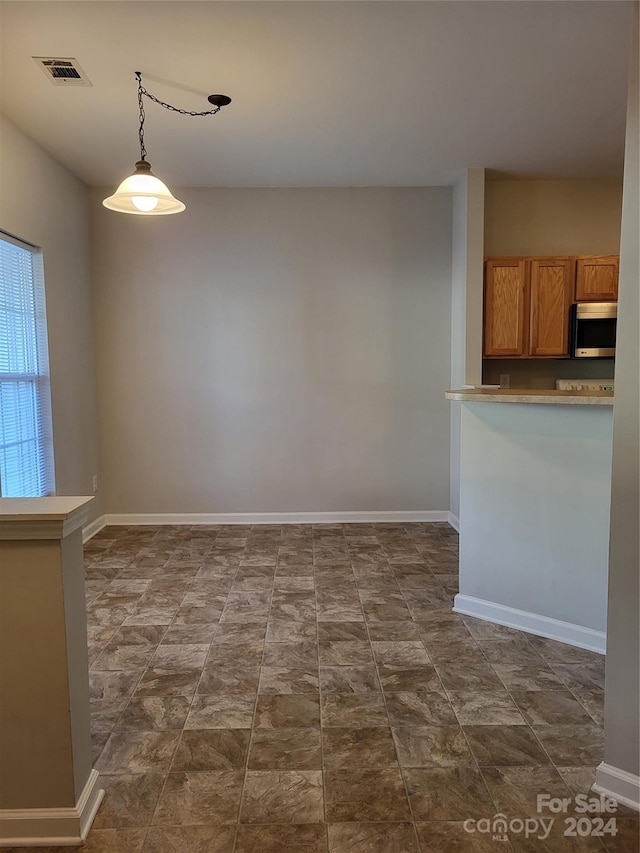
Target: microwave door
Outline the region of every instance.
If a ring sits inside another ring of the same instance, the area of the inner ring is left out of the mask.
[[[615,351],[617,317],[598,317],[593,315],[588,318],[582,318],[578,316],[576,320],[574,352],[574,357],[614,357]]]

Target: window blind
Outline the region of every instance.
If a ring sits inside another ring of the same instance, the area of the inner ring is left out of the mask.
[[[46,310],[41,252],[6,235],[0,235],[0,496],[5,497],[38,497],[54,493],[54,475]]]

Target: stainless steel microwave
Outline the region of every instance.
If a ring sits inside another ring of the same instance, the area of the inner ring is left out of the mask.
[[[617,316],[617,302],[594,303],[577,303],[572,306],[571,327],[572,340],[571,355],[575,358],[591,358],[615,357]]]

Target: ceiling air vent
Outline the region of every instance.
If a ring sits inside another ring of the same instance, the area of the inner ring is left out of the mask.
[[[52,83],[53,85],[76,86],[93,86],[76,59],[71,57],[60,58],[50,57],[32,57]]]

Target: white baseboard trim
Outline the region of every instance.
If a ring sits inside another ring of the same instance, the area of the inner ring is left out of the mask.
[[[104,528],[107,524],[105,515],[102,515],[92,522],[83,527],[83,545]]]
[[[640,777],[618,768],[602,762],[596,770],[596,778],[592,790],[596,793],[605,795],[614,799],[619,803],[640,812]]]
[[[448,520],[450,525],[456,530],[456,532],[460,533],[460,525],[459,518],[451,512],[449,512],[449,516]]]
[[[92,770],[75,808],[0,810],[0,848],[22,847],[81,846],[86,839],[105,792],[98,787],[99,774],[96,770]]]
[[[578,625],[520,610],[462,594],[455,595],[453,611],[458,613],[471,616],[578,647],[602,654],[606,654],[606,633]]]
[[[450,522],[450,512],[444,511],[363,511],[341,512],[300,512],[278,513],[190,513],[172,514],[168,513],[148,514],[108,514],[103,517],[107,526],[116,525],[134,526],[143,525],[188,525],[277,524],[281,525],[292,524],[318,524],[357,523]]]

